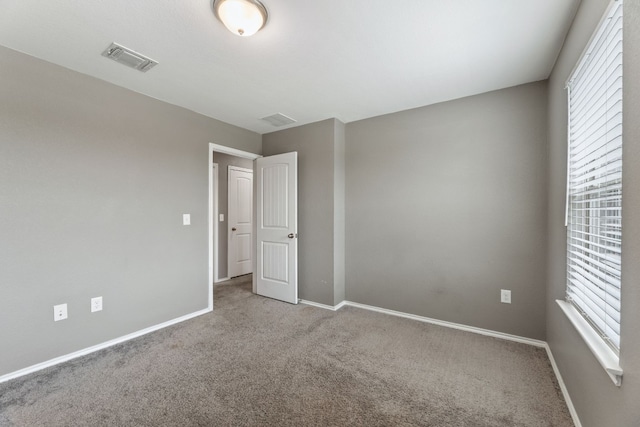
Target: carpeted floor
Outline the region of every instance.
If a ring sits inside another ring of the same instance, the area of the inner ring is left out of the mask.
[[[573,426],[544,349],[348,307],[334,312],[300,304],[295,306],[252,295],[250,276],[216,285],[214,312],[87,356],[0,385],[0,426],[233,426],[254,425],[277,426]]]

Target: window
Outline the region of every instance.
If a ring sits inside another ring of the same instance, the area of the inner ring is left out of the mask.
[[[567,83],[569,112],[568,131],[567,211],[567,301],[575,307],[593,329],[617,356],[620,346],[621,256],[622,226],[621,222],[622,200],[622,59],[622,0],[615,0],[610,6]]]

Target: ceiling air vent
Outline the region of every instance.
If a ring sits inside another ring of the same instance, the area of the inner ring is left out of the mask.
[[[286,125],[297,122],[293,119],[287,116],[280,113],[277,113],[270,116],[264,117],[260,120],[268,121],[267,122],[277,127]]]
[[[157,62],[132,50],[117,44],[118,43],[112,43],[101,55],[111,59],[117,62],[136,69],[140,71],[145,72],[157,65]]]

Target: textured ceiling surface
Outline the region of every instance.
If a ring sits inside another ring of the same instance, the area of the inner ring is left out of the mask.
[[[580,0],[351,0],[347,1],[263,0],[269,12],[267,26],[253,37],[245,38],[233,35],[214,17],[210,0],[177,1],[173,0],[0,0],[0,44],[10,48],[258,133],[265,133],[279,129],[259,119],[278,112],[296,119],[298,123],[283,128],[335,117],[344,123],[544,79],[549,75]],[[160,64],[145,74],[101,57],[101,52],[112,42],[116,42],[157,60]]]

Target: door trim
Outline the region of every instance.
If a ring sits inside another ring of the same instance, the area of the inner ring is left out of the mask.
[[[258,158],[263,157],[262,155],[249,152],[217,144],[210,142],[210,149],[213,153],[213,151],[238,157],[254,160]]]
[[[214,162],[212,163],[213,171],[212,193],[213,195],[213,211],[211,216],[213,224],[213,235],[218,237],[219,227],[219,220],[215,220],[219,217],[219,177],[219,165]],[[213,284],[217,283],[221,281],[218,274],[219,270],[218,250],[217,239],[214,239],[213,252]]]
[[[208,303],[208,310],[213,309],[213,288],[214,280],[218,275],[217,249],[218,243],[219,230],[218,229],[218,193],[217,189],[218,179],[214,179],[213,153],[216,152],[253,160],[262,157],[262,155],[249,152],[209,142],[208,157],[209,183],[208,225],[209,272],[208,276],[209,280],[208,285],[209,290]],[[253,290],[255,293],[255,274],[254,276]],[[214,222],[214,207],[216,220]],[[214,189],[215,191],[215,200],[214,197]],[[254,192],[254,200],[255,198],[255,190]]]

